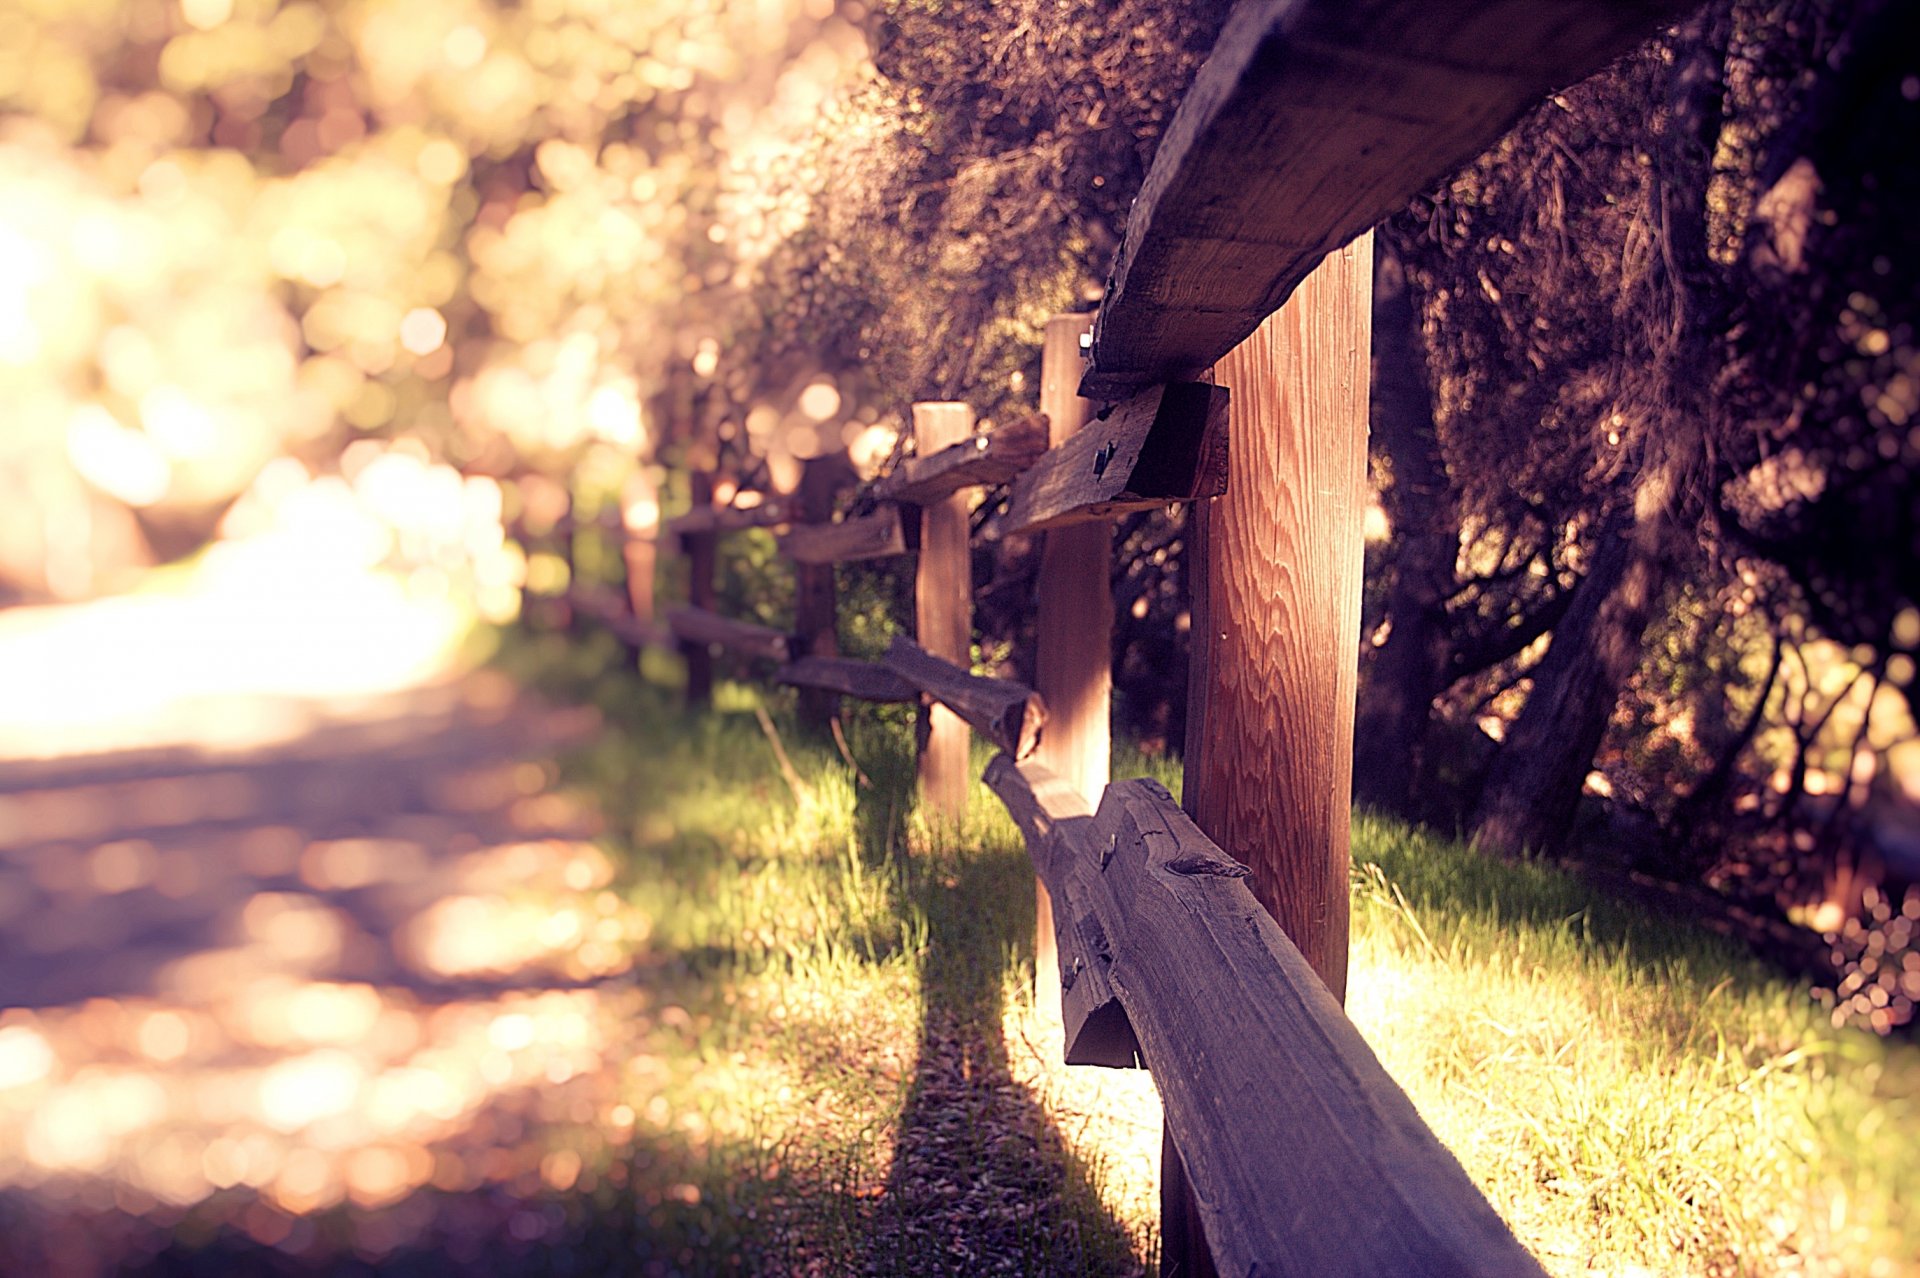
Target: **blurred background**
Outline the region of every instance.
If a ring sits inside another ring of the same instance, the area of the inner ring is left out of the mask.
[[[409,1253],[476,1274],[655,1265],[630,1189],[636,1130],[712,1136],[710,1017],[660,996],[642,968],[664,919],[615,886],[596,812],[559,789],[555,755],[595,734],[595,712],[536,703],[483,659],[526,608],[548,630],[569,625],[568,591],[635,581],[632,609],[685,593],[684,564],[623,559],[617,544],[703,502],[745,510],[793,494],[807,460],[840,464],[844,503],[904,449],[911,401],[965,398],[986,427],[1032,408],[1045,317],[1092,306],[1159,136],[1230,6],[1046,0],[960,6],[889,0],[0,0],[0,1273],[231,1272],[323,1255],[349,1267]],[[1646,908],[1706,919],[1760,951],[1824,1026],[1909,1034],[1920,999],[1920,384],[1916,9],[1897,0],[1725,0],[1522,119],[1500,144],[1378,227],[1371,474],[1355,789],[1360,802],[1508,855],[1552,853]],[[1116,726],[1145,764],[1166,765],[1185,734],[1183,514],[1125,518],[1114,536]],[[1030,676],[1034,548],[1017,539],[977,551],[977,667]],[[721,610],[788,626],[794,587],[764,530],[722,542]],[[873,656],[911,611],[905,574],[865,564],[841,570],[843,650]],[[642,811],[617,836],[716,873],[725,840]],[[671,1168],[639,1200],[709,1228],[693,1173]],[[567,648],[598,674],[633,662],[610,641]]]

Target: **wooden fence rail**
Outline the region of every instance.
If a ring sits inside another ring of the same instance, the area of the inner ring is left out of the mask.
[[[1218,1267],[1233,1274],[1540,1275],[1540,1270],[1378,1062],[1325,986],[1245,885],[1249,870],[1205,837],[1159,783],[1144,779],[1112,783],[1095,811],[1045,769],[1000,755],[985,776],[1015,818],[1054,900],[1069,1061],[1121,1065],[1137,1050],[1154,1075]],[[1284,1071],[1286,1087],[1273,1088],[1275,1069]],[[1320,1211],[1335,1218],[1307,1224]]]
[[[1059,316],[1046,327],[1040,411],[977,435],[965,404],[916,404],[918,452],[868,488],[866,513],[831,521],[838,472],[812,462],[797,504],[777,497],[751,509],[714,508],[710,474],[693,475],[693,509],[662,526],[691,560],[690,606],[668,611],[663,627],[622,615],[616,596],[579,591],[571,615],[601,619],[629,644],[678,642],[689,661],[689,702],[703,705],[716,648],[777,665],[773,678],[818,697],[927,702],[934,725],[981,732],[1002,749],[984,778],[1023,830],[1038,879],[1037,1002],[1059,1013],[1068,1063],[1149,1067],[1166,1105],[1162,1273],[1365,1275],[1540,1273],[1345,1019],[1347,814],[1364,477],[1369,227],[1491,142],[1545,92],[1578,79],[1692,6],[1688,0],[1494,0],[1472,5],[1391,0],[1242,0],[1168,129],[1135,205],[1097,317]],[[1187,572],[1195,593],[1185,812],[1152,781],[1108,782],[1109,515],[1175,502],[1193,503]],[[1035,689],[970,673],[971,589],[963,491],[1004,482],[1008,507],[981,535],[1043,534]],[[917,644],[901,639],[878,664],[834,653],[831,564],[918,554]],[[794,636],[716,614],[712,578],[715,537],[738,528],[777,527],[804,586]],[[922,793],[938,807],[965,803],[951,772],[966,743],[943,728],[922,761]]]

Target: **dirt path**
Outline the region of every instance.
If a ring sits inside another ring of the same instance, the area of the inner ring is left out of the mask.
[[[368,1272],[493,1273],[604,1270],[609,1247],[635,1258],[631,1221],[609,1225],[634,1114],[623,1102],[648,999],[630,969],[645,927],[607,887],[612,869],[591,841],[595,816],[553,790],[555,752],[596,726],[592,713],[547,708],[490,671],[451,676],[432,656],[449,651],[446,610],[416,609],[374,586],[348,618],[316,611],[309,576],[280,597],[206,592],[0,616],[0,1254],[2,1274]],[[223,663],[221,619],[245,614],[247,646],[280,643],[278,660]]]

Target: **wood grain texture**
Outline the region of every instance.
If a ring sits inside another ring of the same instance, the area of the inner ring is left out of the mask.
[[[1082,984],[1108,1008],[1102,1034],[1108,1045],[1137,1044],[1162,1096],[1169,1133],[1179,1145],[1218,1273],[1330,1277],[1392,1275],[1539,1275],[1541,1271],[1386,1073],[1318,976],[1247,888],[1249,870],[1201,832],[1158,783],[1143,779],[1113,783],[1092,813],[1074,789],[1032,761],[1017,765],[1003,754],[990,764],[985,779],[1014,817],[1059,907],[1068,1007]],[[1069,1024],[1084,1037],[1091,1020],[1069,1014]]]
[[[1586,76],[1694,6],[1689,0],[1249,0],[1237,6],[1163,137],[1128,222],[1100,313],[1082,393],[1108,403],[1156,382],[1195,376],[1255,330],[1329,252],[1348,242],[1498,139],[1521,114],[1549,92]]]
[[[1337,997],[1344,992],[1348,937],[1349,810],[1362,558],[1370,338],[1370,236],[1335,252],[1257,333],[1216,365],[1215,374],[1232,389],[1228,492],[1194,513],[1188,573],[1193,619],[1183,798],[1198,827],[1253,867],[1253,891]]]
[[[1036,594],[1036,688],[1047,703],[1052,721],[1037,760],[1079,792],[1089,805],[1096,803],[1111,776],[1111,658],[1113,611],[1110,582],[1111,523],[1101,519],[1078,526],[1059,528],[1044,535]],[[1044,328],[1040,406],[1049,423],[1051,447],[1059,448],[1079,432],[1094,407],[1075,392],[1081,369],[1080,339],[1091,321],[1085,313],[1053,316]],[[1035,987],[1036,1009],[1044,1018],[1058,1018],[1062,1012],[1057,984],[1041,976],[1058,965],[1053,909],[1045,884],[1036,879]]]
[[[919,545],[915,582],[916,636],[921,648],[965,671],[971,668],[972,606],[972,576],[967,497],[958,492],[918,505]],[[971,783],[970,736],[966,722],[946,705],[937,703],[927,706],[924,740],[917,765],[922,797],[944,815],[957,819],[964,815]],[[916,448],[923,456],[934,457],[972,438],[975,416],[971,406],[957,402],[919,402],[911,407]]]
[[[734,620],[703,608],[684,607],[668,610],[665,619],[673,634],[686,645],[704,651],[715,646],[749,657],[784,663],[789,659],[791,644],[788,634],[761,625]]]
[[[1089,827],[1093,845],[1108,849],[1103,877],[1113,900],[1111,977],[1165,1103],[1168,1127],[1181,1153],[1219,1273],[1236,1275],[1539,1275],[1541,1271],[1386,1073],[1323,983],[1246,887],[1247,869],[1201,833],[1157,783],[1141,779],[1111,786]]]
[[[1049,719],[1047,707],[1034,690],[1014,681],[973,675],[968,670],[931,654],[904,637],[895,636],[883,661],[886,667],[929,696],[945,705],[999,748],[1019,759],[1034,753]]]
[[[881,664],[849,658],[804,656],[787,663],[776,672],[775,679],[779,683],[879,703],[918,702],[921,697],[921,690]]]
[[[899,506],[884,504],[873,513],[816,525],[796,525],[779,540],[783,553],[797,562],[808,564],[829,564],[901,556],[914,548]]]
[[[996,525],[996,535],[1013,535],[1102,520],[1114,514],[1218,495],[1226,485],[1226,432],[1227,392],[1216,386],[1189,382],[1150,387],[1097,418],[1089,418],[1072,436],[1056,438],[1054,446],[1014,482],[1007,510]]]
[[[872,491],[876,499],[911,505],[927,505],[967,488],[1006,482],[1033,465],[1046,450],[1048,438],[1047,422],[1040,414],[1031,414],[1000,425],[988,433],[966,438],[904,460],[893,472],[874,483]],[[931,447],[926,440],[918,440],[922,450]]]

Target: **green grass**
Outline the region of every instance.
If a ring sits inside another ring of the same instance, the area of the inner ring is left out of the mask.
[[[912,810],[912,718],[896,706],[849,715],[847,738],[867,782],[859,782],[832,745],[798,740],[783,700],[734,683],[717,687],[713,714],[687,717],[674,708],[676,694],[642,680],[601,677],[606,652],[553,639],[512,636],[502,646],[501,665],[552,694],[598,704],[611,729],[563,765],[563,779],[593,795],[609,824],[605,844],[621,871],[616,887],[651,925],[636,971],[652,1002],[645,1055],[628,1065],[637,1130],[627,1179],[639,1199],[648,1256],[667,1273],[1134,1274],[1146,1260],[1101,1206],[1096,1168],[1077,1163],[1038,1105],[1011,1077],[1001,1032],[1006,992],[1031,979],[1032,873],[1016,830],[983,788],[964,822],[930,823]],[[785,781],[754,707],[768,708],[800,784]]]
[[[1900,1194],[1920,1177],[1920,1149],[1910,1137],[1920,1095],[1920,1050],[1829,1027],[1808,995],[1705,931],[1643,914],[1546,865],[1498,863],[1459,845],[1362,813],[1353,828],[1356,865],[1349,1009],[1388,1067],[1523,1239],[1558,1273],[1863,1274],[1915,1272],[1920,1221],[1900,1207]]]
[[[565,694],[595,699],[614,728],[568,767],[607,812],[623,890],[653,923],[641,968],[653,1005],[646,1057],[629,1065],[638,1128],[629,1180],[640,1200],[646,1247],[676,1272],[1128,1274],[1152,1263],[1152,1220],[1114,1220],[1097,1126],[1064,1141],[1046,1112],[1010,1075],[1001,1018],[1030,980],[1031,875],[1015,831],[983,788],[959,825],[929,823],[911,809],[910,720],[898,708],[854,713],[848,727],[863,786],[832,749],[798,743],[777,699],[768,701],[802,783],[790,789],[753,712],[757,691],[723,684],[712,716],[684,719],[661,688],[594,676],[606,653],[515,640],[502,659]],[[1920,1221],[1900,1207],[1900,1189],[1920,1182],[1920,1146],[1909,1137],[1920,1101],[1920,1050],[1828,1027],[1810,997],[1708,933],[1647,915],[1545,865],[1502,863],[1365,813],[1356,814],[1351,1013],[1386,1065],[1526,1244],[1557,1274],[1906,1274],[1920,1272]],[[1154,775],[1178,791],[1178,765],[1119,750],[1115,775]]]

